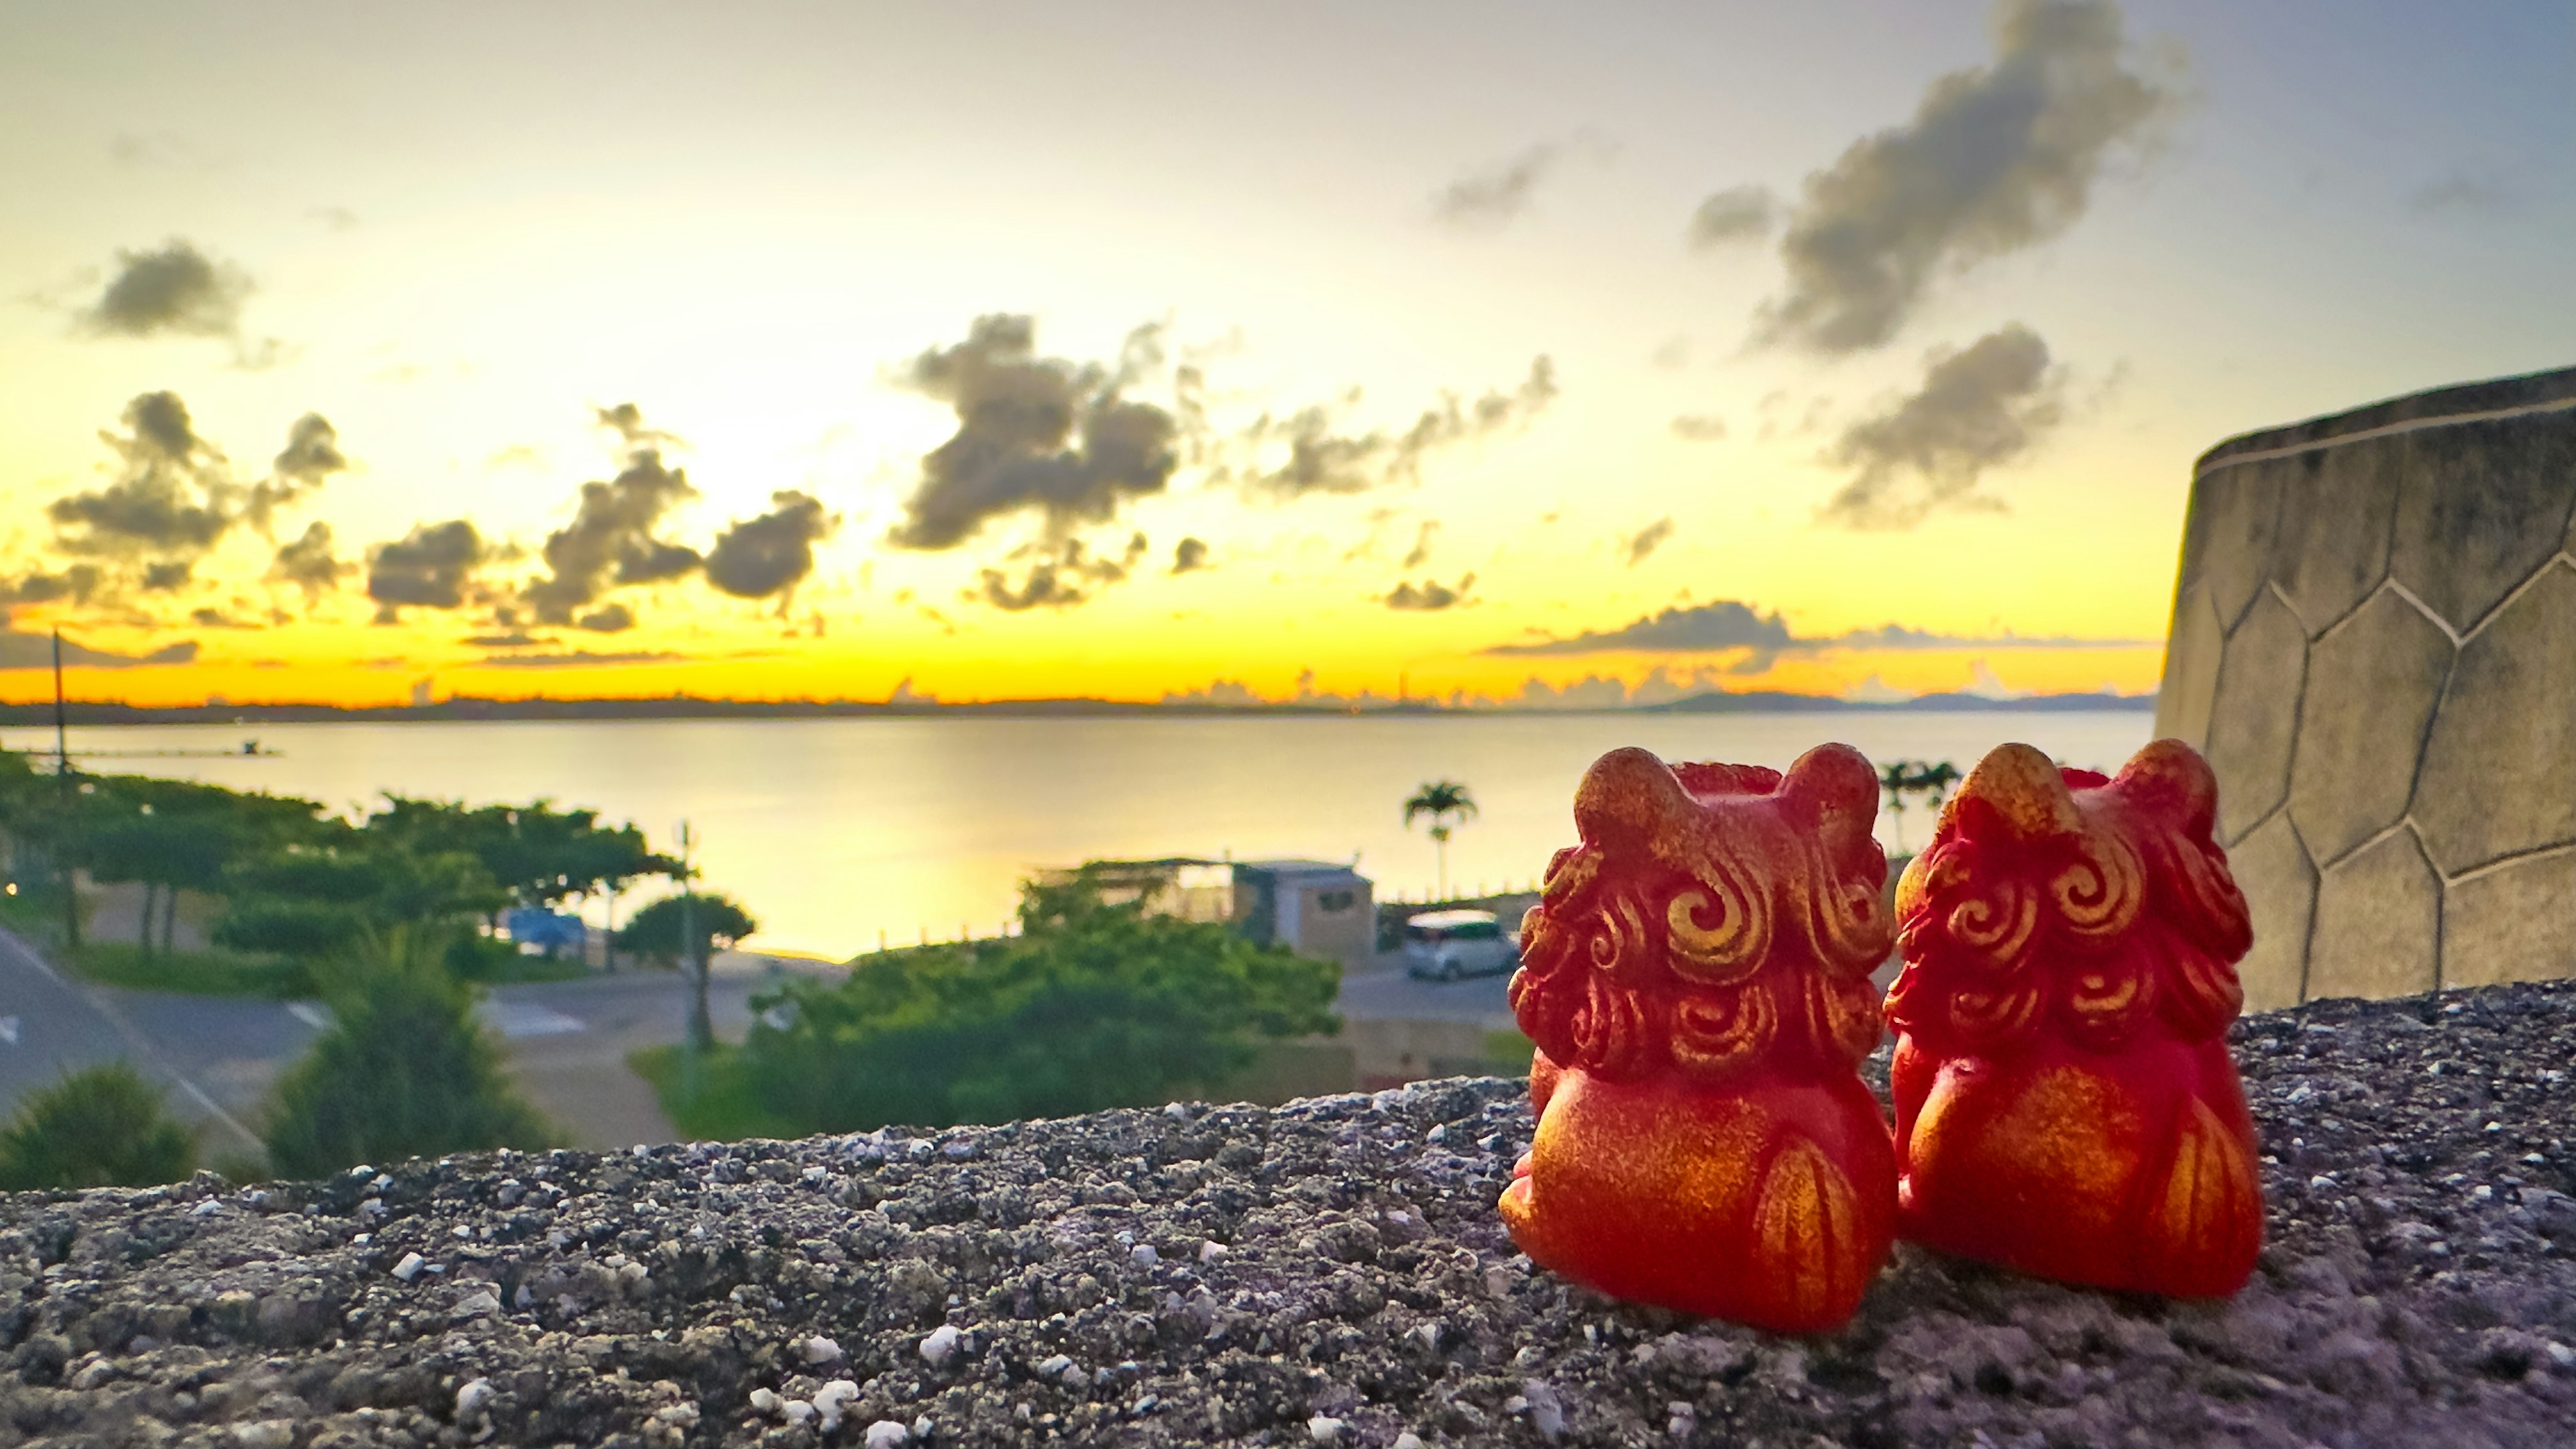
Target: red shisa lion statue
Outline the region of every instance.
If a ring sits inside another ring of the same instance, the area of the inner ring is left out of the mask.
[[[2032,747],[2008,743],[1985,756],[1943,811],[1933,843],[1905,871],[1895,903],[1905,963],[1886,1001],[1898,1038],[1892,1069],[1903,1236],[1938,1250],[2072,1283],[2187,1297],[2230,1295],[2249,1278],[2261,1242],[2262,1210],[2251,1121],[2224,1034],[2243,1001],[2234,965],[2251,944],[2247,908],[2211,835],[2217,791],[2208,765],[2185,744],[2162,739],[2141,750],[2115,777],[2057,767]]]
[[[1883,1017],[1868,975],[1889,953],[1892,932],[1882,902],[1887,862],[1872,836],[1879,782],[1867,759],[1845,745],[1812,749],[1787,771],[1721,764],[1667,764],[1642,749],[1615,750],[1590,767],[1574,800],[1580,845],[1558,852],[1523,927],[1523,964],[1509,987],[1514,1013],[1538,1049],[1532,1072],[1536,1135],[1498,1206],[1516,1242],[1539,1264],[1610,1294],[1786,1332],[1825,1331],[1847,1320],[1889,1251],[1895,1224],[1895,1159],[1884,1117],[1854,1068],[1880,1041]]]

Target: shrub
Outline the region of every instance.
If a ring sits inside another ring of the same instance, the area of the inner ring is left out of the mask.
[[[795,982],[753,1003],[761,1013],[736,1060],[763,1106],[806,1131],[847,1131],[898,1122],[925,1127],[1158,1104],[1183,1086],[1203,1086],[1231,1075],[1250,1061],[1254,1041],[1337,1030],[1328,1008],[1338,987],[1338,966],[1247,941],[1226,926],[1144,914],[1136,904],[1104,905],[1089,884],[1026,888],[1019,937],[901,953],[858,965],[837,984]]]
[[[395,930],[323,973],[323,993],[338,1019],[280,1079],[265,1139],[272,1165],[283,1177],[317,1177],[354,1164],[507,1146],[530,1148],[549,1144],[548,1124],[513,1090],[502,1073],[497,1048],[472,1017],[472,992],[447,970],[445,941]]]
[[[131,1065],[120,1061],[70,1072],[55,1085],[28,1097],[0,1135],[0,1190],[158,1185],[183,1178],[195,1169],[195,1151],[191,1133],[167,1113],[162,1091],[145,1081]]]

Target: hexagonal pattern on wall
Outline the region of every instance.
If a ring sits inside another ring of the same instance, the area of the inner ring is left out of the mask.
[[[2387,996],[2445,986],[2576,975],[2576,368],[2431,392],[2229,440],[2197,464],[2157,714],[2158,730],[2201,747],[2220,781],[2220,835],[2253,915],[2257,942],[2241,967],[2250,1009],[2337,995]]]
[[[2274,542],[2273,578],[2312,636],[2325,632],[2368,598],[2386,576],[2392,528],[2403,476],[2394,449],[2347,448],[2314,450],[2300,455],[2284,486],[2281,519]]]
[[[2332,863],[2402,819],[2414,790],[2414,761],[2450,671],[2454,650],[2446,631],[2413,603],[2394,590],[2381,590],[2310,648],[2292,769],[2291,808],[2301,833],[2320,862]]]
[[[2434,863],[2450,876],[2505,858],[2576,839],[2576,568],[2552,561],[2461,648],[2424,753],[2416,814]]]
[[[2277,596],[2267,591],[2257,599],[2223,649],[2211,708],[2208,755],[2220,785],[2220,839],[2231,845],[2279,806],[2287,793],[2307,641],[2302,625]]]

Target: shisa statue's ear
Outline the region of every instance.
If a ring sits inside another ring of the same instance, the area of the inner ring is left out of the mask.
[[[1878,808],[1880,787],[1877,773],[1866,757],[1851,746],[1830,742],[1807,751],[1791,767],[1784,778],[1779,794],[1805,822],[1834,847],[1843,847],[1873,831]]]
[[[2084,828],[2081,814],[2057,766],[2042,752],[2026,744],[2006,743],[1989,752],[1971,772],[1943,813],[1943,821],[1974,833],[1979,825],[1990,821],[2012,839],[2030,841],[2078,833]]]
[[[1659,757],[1642,748],[1626,747],[1604,754],[1588,769],[1577,790],[1573,809],[1579,837],[1588,844],[1639,843],[1652,834],[1659,824],[1696,808],[1678,779]]]
[[[2159,804],[2192,839],[2206,838],[2215,823],[2217,786],[2211,767],[2198,752],[2178,739],[2156,739],[2136,753],[2121,770],[2113,783],[2129,799]]]

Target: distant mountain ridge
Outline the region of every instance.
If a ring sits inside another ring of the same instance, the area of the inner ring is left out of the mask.
[[[805,718],[1037,718],[1411,715],[1465,718],[1533,714],[1671,713],[2012,712],[2145,711],[2154,709],[2154,695],[2064,694],[1996,698],[1962,693],[1931,694],[1904,701],[1872,702],[1780,691],[1710,692],[1659,703],[1587,709],[1455,708],[1423,701],[1359,704],[1319,701],[1242,705],[1144,703],[1081,698],[1016,700],[975,703],[714,699],[683,695],[648,698],[498,700],[464,695],[425,705],[344,707],[321,704],[207,704],[188,706],[142,706],[103,701],[72,701],[64,707],[66,722],[75,725],[236,724],[420,721],[435,722]],[[53,724],[51,703],[0,704],[0,728],[23,729]]]

